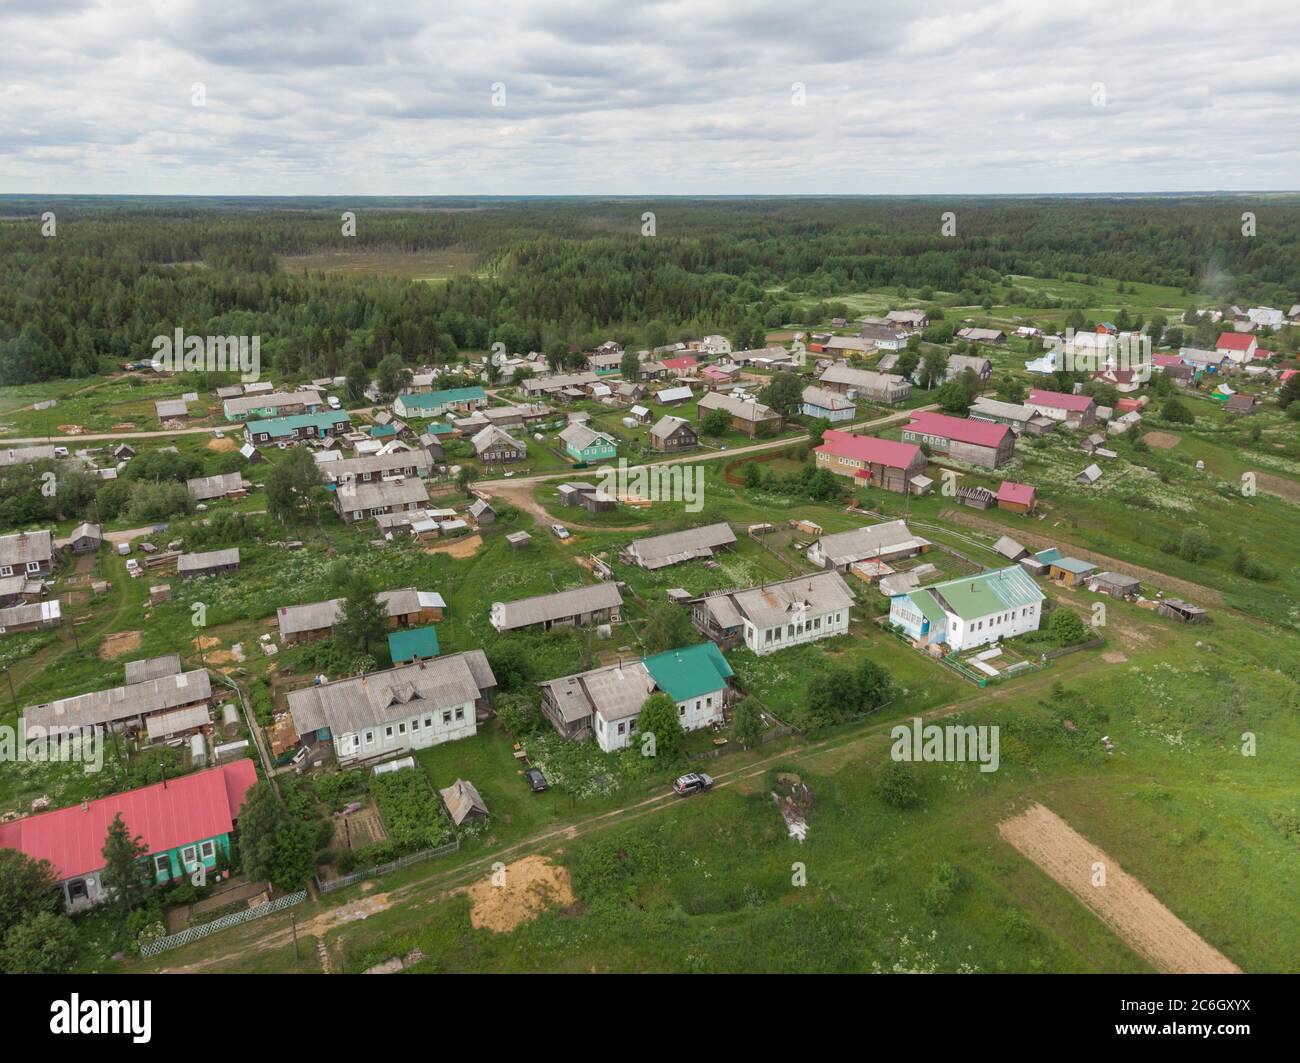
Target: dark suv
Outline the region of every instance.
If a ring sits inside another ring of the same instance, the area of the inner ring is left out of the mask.
[[[533,792],[541,792],[547,790],[549,785],[544,775],[541,770],[535,767],[530,767],[524,773],[524,777]]]

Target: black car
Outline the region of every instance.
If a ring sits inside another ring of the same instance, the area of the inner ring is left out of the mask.
[[[673,791],[678,796],[683,797],[705,792],[712,788],[714,784],[713,778],[705,773],[689,773],[677,778],[673,784]]]
[[[544,775],[541,770],[535,767],[530,767],[524,773],[524,777],[533,792],[537,793],[547,790],[549,785]]]

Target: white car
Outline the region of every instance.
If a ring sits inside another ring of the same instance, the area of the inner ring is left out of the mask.
[[[561,524],[551,524],[551,530],[556,537],[562,540],[564,540],[570,537],[570,533],[566,527]]]

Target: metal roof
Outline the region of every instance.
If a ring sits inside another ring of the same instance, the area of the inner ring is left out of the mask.
[[[238,548],[230,548],[214,551],[182,554],[178,560],[177,569],[178,573],[191,572],[199,572],[209,569],[240,564],[240,556]]]
[[[503,631],[523,627],[601,610],[616,608],[622,604],[621,593],[614,583],[602,582],[569,590],[511,601],[494,603],[492,607],[494,626]]]
[[[206,670],[198,669],[104,690],[92,692],[26,708],[24,714],[27,725],[58,729],[62,728],[96,726],[211,699],[210,679]]]
[[[815,615],[853,606],[854,600],[852,592],[838,572],[822,572],[755,588],[729,592],[729,596],[740,614],[755,627],[761,629],[794,620],[798,614]]]

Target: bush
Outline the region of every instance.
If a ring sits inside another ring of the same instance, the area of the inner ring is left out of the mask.
[[[1070,609],[1062,607],[1052,612],[1047,623],[1047,631],[1056,644],[1063,647],[1077,644],[1086,641],[1089,637],[1089,630],[1077,613]]]
[[[876,775],[876,786],[881,797],[887,804],[900,809],[909,809],[915,807],[920,802],[920,790],[916,774],[910,766],[902,762],[890,760],[881,766]]]

